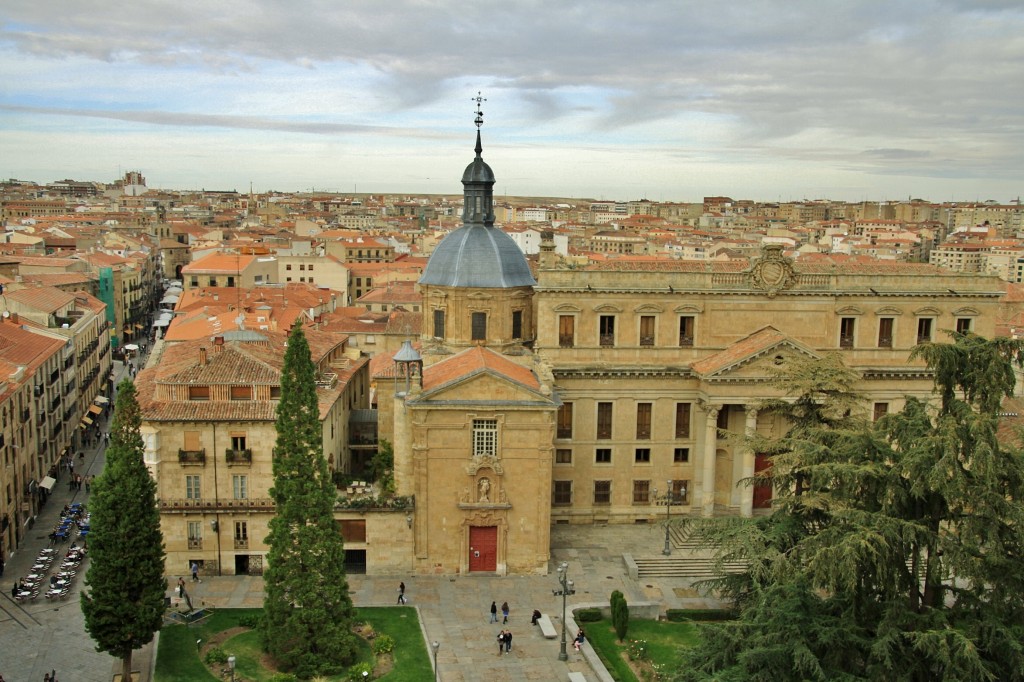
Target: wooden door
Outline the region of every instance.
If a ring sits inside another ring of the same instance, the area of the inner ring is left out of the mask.
[[[497,541],[498,535],[496,525],[486,527],[470,527],[469,554],[469,572],[495,572],[497,567]]]
[[[753,487],[753,508],[770,508],[771,504],[773,490],[771,485],[758,485]],[[755,456],[755,474],[765,470],[771,467],[771,459],[766,455],[758,452]]]

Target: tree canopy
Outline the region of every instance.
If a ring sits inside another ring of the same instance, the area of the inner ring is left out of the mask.
[[[322,433],[315,381],[315,370],[308,343],[300,325],[296,325],[290,334],[281,377],[281,397],[277,411],[277,437],[273,460],[274,483],[270,493],[276,504],[276,514],[270,523],[268,566],[265,572],[264,638],[267,649],[281,667],[302,678],[335,673],[352,662],[357,652],[355,636],[351,630],[354,613],[345,573],[343,540],[333,514],[336,493],[323,452]]]
[[[126,379],[119,385],[103,472],[93,481],[89,502],[91,526],[89,537],[89,566],[81,599],[86,628],[100,650],[122,659],[122,679],[130,679],[132,652],[150,641],[162,624],[166,586],[164,575],[164,550],[156,499],[156,485],[145,465],[143,455],[144,444],[140,433],[141,417],[133,383]]]
[[[853,390],[858,377],[835,358],[795,363],[781,371],[776,382],[789,396],[763,406],[784,413],[792,427],[779,439],[755,439],[749,445],[772,455],[773,465],[756,483],[775,486],[775,513],[757,519],[716,519],[694,523],[694,534],[716,549],[720,561],[745,561],[749,570],[739,575],[723,575],[708,584],[736,602],[737,620],[704,628],[701,645],[685,653],[676,680],[827,680],[973,681],[1024,680],[1024,461],[1018,448],[1001,442],[996,433],[1002,399],[1013,394],[1013,363],[1021,358],[1022,344],[1005,339],[988,340],[972,334],[954,334],[952,344],[926,344],[913,351],[934,373],[938,405],[908,397],[902,410],[870,422],[865,405]]]

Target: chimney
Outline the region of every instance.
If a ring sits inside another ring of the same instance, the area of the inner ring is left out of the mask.
[[[214,341],[215,351],[219,352],[223,349],[224,343],[224,336],[216,336],[213,341]]]
[[[207,351],[205,347],[199,347],[199,363],[202,367],[207,365]]]
[[[10,319],[12,323],[16,325],[20,323],[19,321],[19,317],[18,313],[13,313],[13,311],[10,315]]]

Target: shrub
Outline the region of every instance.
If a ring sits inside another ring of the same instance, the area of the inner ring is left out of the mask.
[[[270,678],[269,682],[297,682],[298,678],[294,675],[290,673],[278,672]]]
[[[673,622],[698,621],[721,621],[734,619],[735,615],[732,611],[725,609],[668,609],[666,612],[666,620]]]
[[[394,650],[395,644],[394,638],[386,634],[380,634],[373,640],[372,649],[374,654],[378,655],[390,653]]]
[[[612,623],[617,637],[620,642],[624,640],[628,631],[629,615],[627,603],[623,594],[616,589],[612,594],[610,600]]]
[[[262,620],[262,616],[259,614],[249,614],[239,618],[239,626],[257,630],[261,628]]]
[[[575,612],[575,619],[579,622],[596,622],[602,619],[602,614],[600,608],[583,608]]]
[[[362,682],[363,680],[372,678],[373,674],[373,668],[369,663],[363,662],[350,667],[348,673],[348,679],[352,682]],[[368,676],[364,677],[363,672],[368,673]]]
[[[208,665],[221,664],[225,664],[228,660],[228,654],[222,647],[213,647],[206,652],[204,659]]]
[[[639,640],[631,640],[627,646],[627,654],[631,661],[648,661],[650,658],[650,653],[647,641],[641,639]]]

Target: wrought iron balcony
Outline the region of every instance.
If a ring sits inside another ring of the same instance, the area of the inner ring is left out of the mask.
[[[193,450],[189,450],[179,449],[178,455],[180,464],[185,465],[205,465],[205,458],[206,456],[205,449]]]
[[[252,461],[252,449],[248,448],[244,449],[226,449],[225,451],[226,461],[228,465],[251,465]]]
[[[251,498],[237,499],[226,497],[222,498],[184,499],[162,499],[157,502],[161,513],[172,513],[176,512],[189,513],[208,511],[212,512],[221,511],[261,511],[271,513],[275,511],[275,504],[272,498]]]

